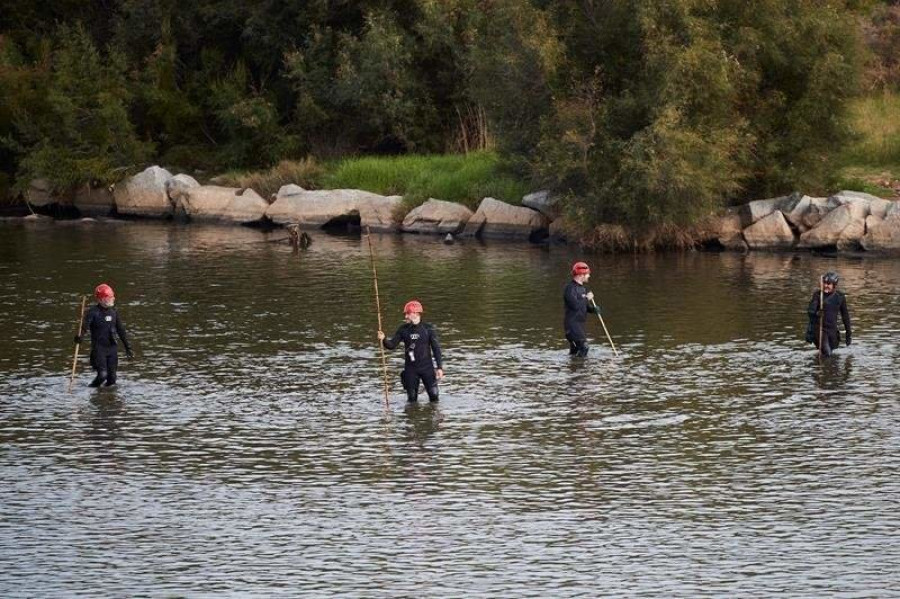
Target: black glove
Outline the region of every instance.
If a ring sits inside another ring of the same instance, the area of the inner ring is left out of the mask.
[[[852,334],[848,333],[846,335],[846,340],[845,342],[846,346],[850,346],[852,341],[851,339],[851,335]]]
[[[808,343],[814,343],[815,341],[814,333],[812,323],[810,323],[807,328],[806,330],[805,341]]]
[[[74,338],[74,342],[76,345],[81,344],[82,340],[82,336],[80,335],[76,335]]]
[[[126,356],[129,360],[134,359],[134,354],[131,348],[126,348]]]

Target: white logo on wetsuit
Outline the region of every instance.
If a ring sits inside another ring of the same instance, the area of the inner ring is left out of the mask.
[[[110,322],[112,321],[112,317],[108,315],[104,317],[106,322]]]

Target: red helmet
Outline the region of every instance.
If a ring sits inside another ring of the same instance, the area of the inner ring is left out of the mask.
[[[576,262],[572,267],[572,275],[574,276],[586,274],[590,274],[590,269],[588,265],[584,262]]]
[[[114,298],[114,291],[109,285],[105,284],[101,284],[96,287],[94,294],[95,298],[99,301],[106,299]]]
[[[417,313],[421,314],[424,310],[422,304],[417,300],[411,300],[405,304],[403,311],[404,314]]]

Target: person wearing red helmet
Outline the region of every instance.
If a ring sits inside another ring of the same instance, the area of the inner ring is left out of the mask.
[[[379,330],[377,334],[379,340],[386,349],[394,350],[402,340],[405,348],[404,357],[404,368],[401,374],[401,380],[410,402],[417,402],[420,382],[424,385],[430,401],[435,402],[439,400],[438,380],[443,378],[442,353],[437,333],[432,325],[421,321],[421,317],[424,311],[422,304],[417,300],[411,300],[404,305],[404,322],[391,338],[387,338],[383,331]]]
[[[109,386],[115,385],[118,361],[117,338],[122,341],[129,359],[134,357],[129,343],[124,325],[114,308],[115,296],[112,288],[106,284],[100,284],[95,290],[94,294],[98,303],[89,310],[84,320],[79,334],[75,338],[75,343],[80,344],[85,331],[90,331],[91,343],[91,351],[90,356],[91,364],[97,374],[94,380],[90,383],[90,387],[98,387],[102,384]]]
[[[584,284],[590,279],[590,267],[584,262],[578,261],[571,268],[572,278],[564,289],[564,306],[565,310],[564,321],[565,337],[570,346],[570,355],[576,355],[580,357],[585,357],[589,350],[585,329],[586,313],[598,313],[592,302],[594,296],[592,292],[586,290]]]

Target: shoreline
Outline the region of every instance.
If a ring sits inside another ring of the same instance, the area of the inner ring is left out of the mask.
[[[816,252],[835,255],[856,253],[900,254],[900,202],[854,191],[842,191],[827,197],[811,197],[798,192],[785,196],[753,201],[718,211],[689,226],[668,225],[635,229],[612,223],[598,225],[590,229],[566,219],[556,196],[547,190],[526,194],[517,205],[485,196],[474,211],[464,204],[431,198],[409,209],[402,196],[385,196],[359,189],[327,189],[307,190],[295,184],[286,184],[266,199],[252,189],[201,184],[188,174],[174,174],[156,165],[112,187],[83,190],[65,197],[51,192],[46,182],[34,180],[22,202],[0,205],[0,216],[30,219],[50,218],[61,221],[99,218],[206,223],[267,229],[351,231],[355,229],[379,233],[429,235],[450,241],[469,238],[499,240],[538,245],[569,245],[597,253],[629,254],[693,250],[716,251]]]

